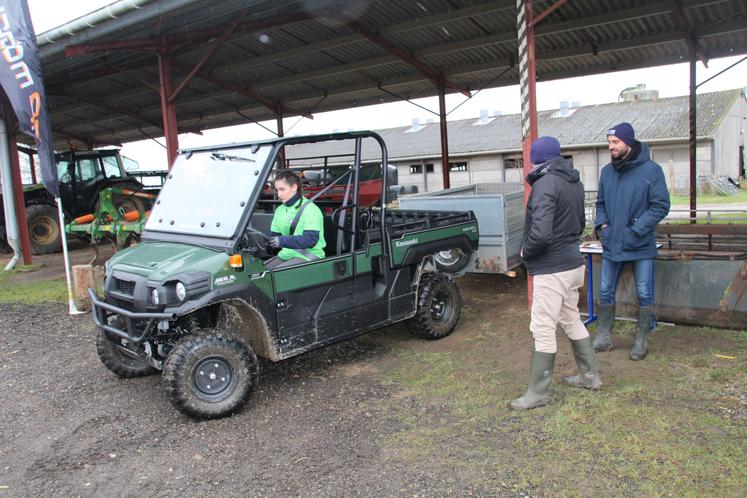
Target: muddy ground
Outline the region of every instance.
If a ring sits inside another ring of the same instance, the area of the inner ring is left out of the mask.
[[[460,280],[465,309],[455,334],[436,343],[412,339],[401,324],[277,364],[262,362],[259,385],[248,406],[231,418],[196,423],[174,411],[161,390],[159,376],[130,380],[119,380],[98,362],[90,315],[69,317],[63,304],[0,304],[0,496],[635,496],[736,495],[747,487],[745,448],[747,444],[747,337],[744,332],[675,327],[657,329],[647,361],[635,363],[626,358],[633,339],[629,331],[618,335],[618,349],[599,357],[605,385],[600,394],[562,387],[559,377],[574,370],[568,343],[560,338],[552,405],[525,413],[512,413],[505,405],[525,388],[530,347],[525,280],[483,275]]]

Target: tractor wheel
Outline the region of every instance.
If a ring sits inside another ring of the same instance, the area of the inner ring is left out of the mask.
[[[133,378],[142,377],[154,374],[157,370],[141,361],[134,352],[129,352],[122,342],[125,340],[113,336],[99,329],[96,340],[97,351],[100,359],[104,366],[118,376],[122,378]]]
[[[34,204],[26,207],[26,217],[32,254],[37,255],[59,252],[62,248],[62,232],[59,224],[58,213],[55,207],[45,204]]]
[[[222,417],[237,411],[247,402],[257,382],[258,370],[257,357],[250,347],[235,337],[217,329],[203,329],[199,334],[187,336],[180,340],[171,351],[165,362],[162,377],[163,386],[171,403],[182,413],[193,418],[209,419]]]
[[[426,273],[421,279],[419,290],[416,315],[405,323],[414,336],[428,340],[440,339],[451,334],[458,323],[461,310],[461,297],[455,282],[448,276],[441,273]]]

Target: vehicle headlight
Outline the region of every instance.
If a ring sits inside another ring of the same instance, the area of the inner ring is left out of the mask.
[[[175,290],[177,299],[181,302],[185,300],[186,296],[186,290],[185,285],[181,282],[180,281],[176,283]]]
[[[158,305],[160,301],[159,296],[158,289],[152,289],[151,292],[150,296],[151,302],[153,305]]]

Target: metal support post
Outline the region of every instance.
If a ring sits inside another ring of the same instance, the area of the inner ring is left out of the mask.
[[[14,195],[15,208],[18,224],[18,230],[20,238],[22,256],[24,265],[30,265],[32,262],[32,258],[28,227],[26,220],[26,213],[23,189],[17,145],[16,125],[13,123],[8,129],[8,146]],[[61,226],[62,236],[64,236],[64,226]]]
[[[276,107],[277,137],[284,137],[283,112],[282,106],[278,105]],[[286,156],[284,147],[280,150],[279,157],[279,168],[287,168],[286,160]]]
[[[440,132],[441,142],[441,158],[442,168],[443,188],[446,189],[450,188],[448,141],[448,135],[446,117],[445,92],[445,82],[442,76],[438,87],[439,109]]]
[[[532,141],[536,139],[538,135],[536,92],[536,63],[532,0],[517,0],[517,23],[519,66],[522,124],[523,174],[524,178],[528,175],[531,169],[530,151]],[[528,301],[531,309],[533,285],[531,276],[528,276]],[[524,201],[526,206],[531,190],[530,185],[524,182]]]
[[[173,88],[172,69],[168,47],[163,47],[158,49],[157,55],[160,80],[160,90],[164,135],[166,142],[168,166],[170,170],[176,157],[178,149],[178,138],[176,109],[174,101],[169,101],[169,97],[173,94]]]
[[[689,129],[689,149],[690,171],[690,223],[694,225],[697,221],[696,219],[697,197],[697,172],[696,163],[697,141],[696,91],[696,68],[697,58],[696,51],[691,46],[689,56],[690,74],[689,116],[690,131]]]

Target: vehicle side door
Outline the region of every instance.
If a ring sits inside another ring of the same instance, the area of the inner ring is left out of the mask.
[[[312,347],[316,345],[337,340],[353,334],[353,317],[354,313],[353,290],[353,254],[349,252],[285,268],[272,270],[276,297],[277,319],[279,334],[281,338],[280,348],[284,353]]]

